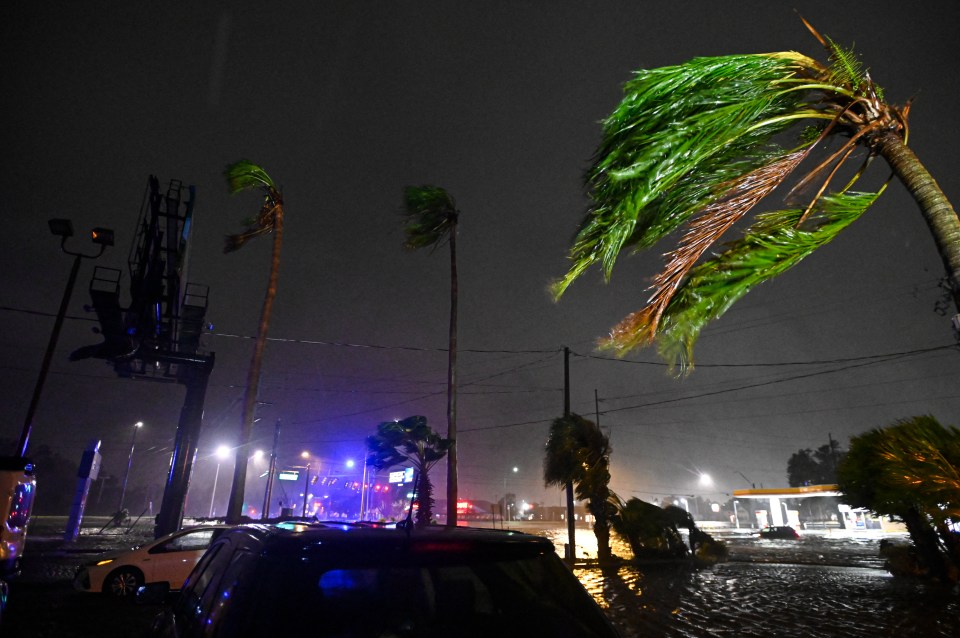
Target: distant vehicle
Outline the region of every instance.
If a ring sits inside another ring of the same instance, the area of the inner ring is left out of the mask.
[[[769,526],[760,530],[759,537],[763,539],[799,539],[800,537],[799,533],[791,526]]]
[[[165,583],[170,590],[179,590],[187,576],[213,541],[230,526],[208,525],[187,528],[162,537],[142,546],[128,550],[117,550],[101,554],[79,566],[73,582],[75,589],[86,592],[101,592],[113,596],[132,600],[138,588],[146,583]]]
[[[592,598],[556,554],[553,543],[546,538],[509,531],[436,526],[419,529],[375,527],[333,523],[240,526],[221,535],[194,569],[180,593],[153,624],[156,635],[189,638],[204,636],[282,636],[289,635],[496,638],[548,636],[555,638],[614,638],[618,635]],[[164,585],[149,585],[140,590],[138,601],[157,602],[167,597]]]

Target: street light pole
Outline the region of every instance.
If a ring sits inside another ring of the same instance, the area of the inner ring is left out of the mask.
[[[364,455],[364,462],[361,477],[361,491],[360,514],[360,520],[364,521],[366,517],[366,511],[369,506],[367,492],[366,488],[368,459],[366,455]]]
[[[217,448],[216,455],[218,459],[212,490],[209,510],[208,515],[209,518],[213,518],[214,514],[214,503],[216,492],[221,462],[230,455],[230,449],[226,445],[222,445]]]
[[[261,514],[261,519],[269,518],[271,495],[272,495],[273,481],[276,471],[277,451],[280,433],[281,420],[278,418],[275,425],[275,430],[273,444],[268,469],[267,483],[265,491],[263,508]]]
[[[134,452],[136,436],[138,431],[144,424],[140,421],[134,424],[130,451],[128,457],[128,462],[125,473],[121,491],[118,509],[118,512],[122,512],[124,503],[125,494],[127,487],[129,475],[132,464],[132,457]]]
[[[303,499],[302,512],[301,518],[306,518],[306,513],[308,496],[310,481],[309,482],[311,465],[308,461],[306,466],[305,475],[305,482]]]
[[[51,219],[48,223],[52,233],[61,237],[61,251],[75,257],[61,301],[50,338],[44,356],[39,374],[23,426],[18,446],[17,455],[21,457],[25,456],[32,430],[33,421],[57,343],[75,283],[78,275],[80,264],[83,258],[96,259],[100,257],[108,246],[113,246],[113,230],[96,228],[91,231],[91,240],[100,246],[99,251],[93,256],[67,250],[65,246],[67,239],[73,235],[72,223],[66,219]]]
[[[213,486],[208,514],[208,518],[213,518],[214,512],[214,503],[218,479],[220,468],[221,463],[218,461],[215,473],[215,480],[214,478]]]

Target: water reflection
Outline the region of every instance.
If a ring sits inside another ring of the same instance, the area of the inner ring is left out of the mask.
[[[625,636],[764,636],[804,637],[817,636],[904,636],[943,637],[960,635],[960,592],[918,582],[895,580],[882,568],[877,539],[805,535],[800,541],[759,540],[744,534],[725,538],[731,548],[731,561],[701,571],[678,565],[634,566],[629,564],[609,569],[579,567],[573,571]],[[578,556],[596,557],[595,540],[589,530],[577,530]],[[561,552],[566,539],[565,530],[541,530],[552,539]],[[616,544],[613,551],[620,556],[630,556],[629,548]]]

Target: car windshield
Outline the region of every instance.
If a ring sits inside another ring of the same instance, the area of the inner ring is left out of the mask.
[[[249,613],[234,614],[225,635],[241,627],[250,635],[278,635],[288,631],[339,637],[394,636],[438,637],[444,636],[491,637],[547,635],[558,637],[607,637],[614,635],[598,609],[580,588],[576,580],[554,555],[497,560],[487,556],[480,560],[418,560],[416,564],[408,558],[384,562],[382,556],[374,563],[335,564],[326,559],[299,556],[284,560],[265,561],[264,569],[251,584],[253,604],[248,609]],[[247,607],[239,595],[231,604]],[[257,614],[256,609],[270,611]]]

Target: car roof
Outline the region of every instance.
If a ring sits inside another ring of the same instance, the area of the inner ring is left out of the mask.
[[[551,540],[543,537],[510,530],[440,526],[429,526],[412,530],[352,523],[339,523],[325,522],[317,523],[294,522],[274,524],[253,524],[240,526],[221,535],[221,540],[243,535],[254,538],[267,551],[280,553],[299,552],[318,546],[368,549],[382,551],[410,551],[440,554],[450,553],[484,555],[519,554],[530,555],[556,552]]]

